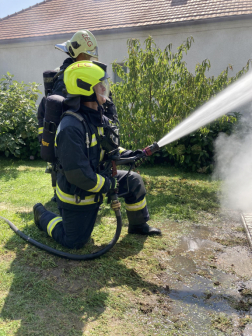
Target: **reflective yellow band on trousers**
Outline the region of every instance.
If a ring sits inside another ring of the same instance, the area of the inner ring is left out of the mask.
[[[47,226],[47,229],[48,235],[52,237],[52,232],[55,227],[58,223],[62,221],[62,217],[56,217],[50,221]]]
[[[125,202],[125,206],[126,210],[131,211],[136,211],[141,210],[145,207],[147,203],[146,204],[146,199],[144,198],[143,200],[137,203],[131,204],[126,204]]]
[[[39,127],[41,128],[38,128],[38,134],[42,134],[43,132],[43,127]]]
[[[99,192],[103,186],[105,182],[105,178],[98,174],[96,174],[97,178],[97,183],[94,188],[87,190],[90,192]]]
[[[98,203],[94,201],[96,195],[94,195],[86,196],[84,200],[80,200],[80,203],[76,203],[75,198],[73,195],[67,194],[60,190],[59,186],[57,184],[56,189],[56,193],[58,197],[61,201],[66,203],[80,206],[93,204]]]

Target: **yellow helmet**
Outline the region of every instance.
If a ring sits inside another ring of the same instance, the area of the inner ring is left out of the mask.
[[[79,54],[84,53],[96,59],[98,59],[98,51],[97,42],[95,36],[88,30],[81,30],[77,32],[76,32],[71,39],[61,44],[59,44],[55,45],[55,48],[64,52],[65,52],[71,56],[71,57],[76,58]]]
[[[91,96],[94,92],[94,86],[99,83],[102,82],[106,90],[104,93],[104,98],[105,96],[106,100],[109,95],[109,91],[108,76],[106,70],[107,66],[102,63],[94,61],[80,61],[74,63],[67,68],[64,73],[64,81],[68,94],[72,95],[76,95]]]

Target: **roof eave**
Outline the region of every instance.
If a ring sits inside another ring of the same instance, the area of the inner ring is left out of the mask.
[[[137,26],[117,28],[97,29],[90,29],[96,36],[101,35],[116,33],[121,33],[126,32],[143,30],[158,29],[176,27],[184,26],[197,25],[207,23],[213,23],[227,21],[243,20],[252,18],[252,14],[245,14],[241,15],[229,16],[215,18],[191,20],[180,22],[172,22],[160,24],[153,24]],[[0,40],[0,44],[6,44],[28,42],[32,42],[55,39],[64,40],[67,40],[76,32],[74,31],[70,33],[55,34],[39,36],[27,37],[22,38],[8,39]]]

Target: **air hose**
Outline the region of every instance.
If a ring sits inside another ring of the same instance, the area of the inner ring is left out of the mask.
[[[40,249],[44,250],[47,252],[57,256],[60,257],[73,260],[90,260],[95,259],[101,256],[107,252],[115,245],[118,240],[120,236],[122,225],[121,213],[120,210],[115,210],[117,225],[116,232],[112,240],[102,249],[94,253],[87,254],[83,255],[74,254],[65,252],[52,248],[33,239],[25,234],[21,231],[9,220],[1,216],[0,217],[1,219],[5,221],[16,234],[29,243],[35,246]],[[110,196],[113,201],[118,201],[117,196],[118,195],[114,194]]]

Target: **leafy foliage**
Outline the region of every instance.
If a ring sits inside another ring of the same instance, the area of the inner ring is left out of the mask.
[[[36,103],[35,105],[39,92],[37,83],[24,84],[23,82],[20,83],[12,79],[15,77],[8,72],[0,81],[0,154],[4,154],[6,156],[12,155],[16,157],[25,158],[32,156],[39,156],[39,146],[37,137]]]
[[[141,48],[139,40],[135,39],[128,40],[128,56],[124,64],[128,69],[127,73],[123,72],[123,67],[114,62],[113,69],[123,81],[113,84],[111,88],[121,123],[121,143],[124,148],[143,148],[160,139],[205,102],[243,75],[249,68],[249,60],[246,66],[233,77],[229,77],[229,70],[233,68],[229,65],[218,77],[207,77],[206,73],[210,68],[210,61],[206,59],[196,66],[194,75],[189,71],[183,58],[190,48],[193,40],[190,36],[173,54],[171,43],[163,51],[156,46],[153,39],[150,37],[145,40],[145,49]],[[162,156],[171,157],[182,165],[193,170],[205,169],[205,164],[210,165],[202,159],[208,156],[212,158],[213,139],[217,133],[230,124],[236,122],[236,118],[226,117],[219,121],[177,142],[165,147]],[[190,162],[196,158],[194,152],[197,147],[197,157],[201,157],[196,163]],[[179,155],[179,149],[183,147],[183,151]]]

